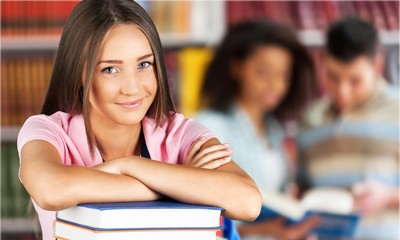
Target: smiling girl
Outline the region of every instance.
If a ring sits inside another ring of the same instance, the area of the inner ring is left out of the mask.
[[[225,209],[224,215],[233,219],[252,220],[258,216],[261,206],[261,196],[255,184],[249,176],[233,162],[230,156],[232,152],[226,144],[222,144],[206,129],[199,124],[175,112],[168,87],[160,40],[154,24],[145,11],[135,1],[123,0],[84,0],[77,5],[67,21],[61,38],[47,95],[40,115],[30,117],[24,124],[18,136],[18,148],[20,156],[20,178],[31,197],[40,220],[44,239],[52,239],[52,223],[55,218],[55,211],[86,202],[135,201],[155,200],[165,196],[184,202],[218,206]]]

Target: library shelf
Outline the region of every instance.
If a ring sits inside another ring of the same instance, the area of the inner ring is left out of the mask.
[[[38,229],[36,229],[38,224],[36,220],[33,218],[20,217],[16,218],[2,218],[1,221],[1,229],[2,233],[20,233],[22,232],[27,233],[33,233]]]
[[[10,37],[8,36],[2,37],[2,50],[24,51],[31,50],[56,50],[61,36],[53,35],[55,36],[20,36]],[[180,34],[162,33],[160,36],[163,47],[168,48],[192,46],[213,46],[217,45],[219,40],[215,38],[206,39],[208,38],[205,36],[193,36],[190,34]],[[320,30],[299,30],[298,35],[301,41],[307,46],[322,46],[325,41],[325,32]],[[400,31],[395,31],[382,30],[378,32],[380,40],[383,45],[399,45],[400,41],[399,37]]]

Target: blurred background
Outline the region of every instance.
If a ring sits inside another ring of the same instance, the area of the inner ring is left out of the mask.
[[[394,1],[140,1],[157,26],[163,44],[171,91],[178,110],[190,118],[198,111],[200,103],[199,96],[204,71],[213,55],[213,51],[229,27],[244,20],[265,18],[286,24],[296,30],[303,44],[307,47],[315,62],[319,83],[309,95],[316,99],[324,95],[322,64],[321,57],[325,31],[330,23],[346,16],[355,15],[372,22],[379,31],[379,38],[384,50],[386,62],[384,76],[391,84],[399,86],[399,1]],[[1,215],[2,239],[33,239],[39,228],[35,223],[27,194],[18,179],[18,156],[16,148],[16,141],[19,128],[29,116],[39,113],[50,78],[53,62],[64,23],[77,1],[1,1]]]

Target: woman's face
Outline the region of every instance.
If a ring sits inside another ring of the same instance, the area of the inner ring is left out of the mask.
[[[96,67],[90,93],[91,115],[93,117],[99,116],[103,119],[108,119],[117,124],[130,125],[139,123],[143,118],[148,110],[154,99],[157,91],[157,83],[154,66],[154,56],[148,40],[144,34],[134,25],[117,25],[111,29],[109,33],[105,38],[102,46],[99,60]]]
[[[290,81],[292,62],[292,58],[290,52],[284,48],[272,45],[270,46],[263,46],[256,48],[252,54],[239,65],[236,72],[240,87],[239,98],[240,99],[248,104],[252,104],[264,111],[270,111],[277,107],[286,94]]]

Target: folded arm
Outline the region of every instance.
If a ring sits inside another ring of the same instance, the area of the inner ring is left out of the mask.
[[[48,141],[34,140],[24,145],[21,152],[21,180],[31,196],[40,207],[47,210],[59,210],[73,206],[79,203],[90,202],[137,201],[155,200],[159,197],[159,193],[183,202],[218,206],[225,209],[224,215],[232,218],[251,221],[257,217],[261,208],[261,195],[252,179],[232,161],[224,164],[213,170],[187,166],[169,164],[135,156],[117,159],[105,163],[105,165],[114,165],[120,170],[120,174],[114,174],[78,166],[64,166],[57,151]],[[201,147],[204,148],[219,144],[218,139],[210,139]]]
[[[40,140],[34,140],[25,144],[21,151],[21,157],[20,176],[23,184],[30,195],[33,199],[42,209],[54,211],[64,209],[81,203],[90,202],[136,201],[155,200],[160,196],[141,182],[134,178],[122,175],[112,174],[81,166],[71,166],[63,165],[60,155],[54,146],[46,141]]]
[[[225,216],[236,219],[252,221],[259,215],[262,199],[257,187],[253,180],[239,167],[232,161],[224,164],[215,169],[208,169],[178,165],[168,164],[133,156],[121,159],[121,172],[139,180],[152,189],[162,194],[182,202],[218,206],[225,209]],[[213,137],[201,146],[205,148],[221,144],[218,140]]]

